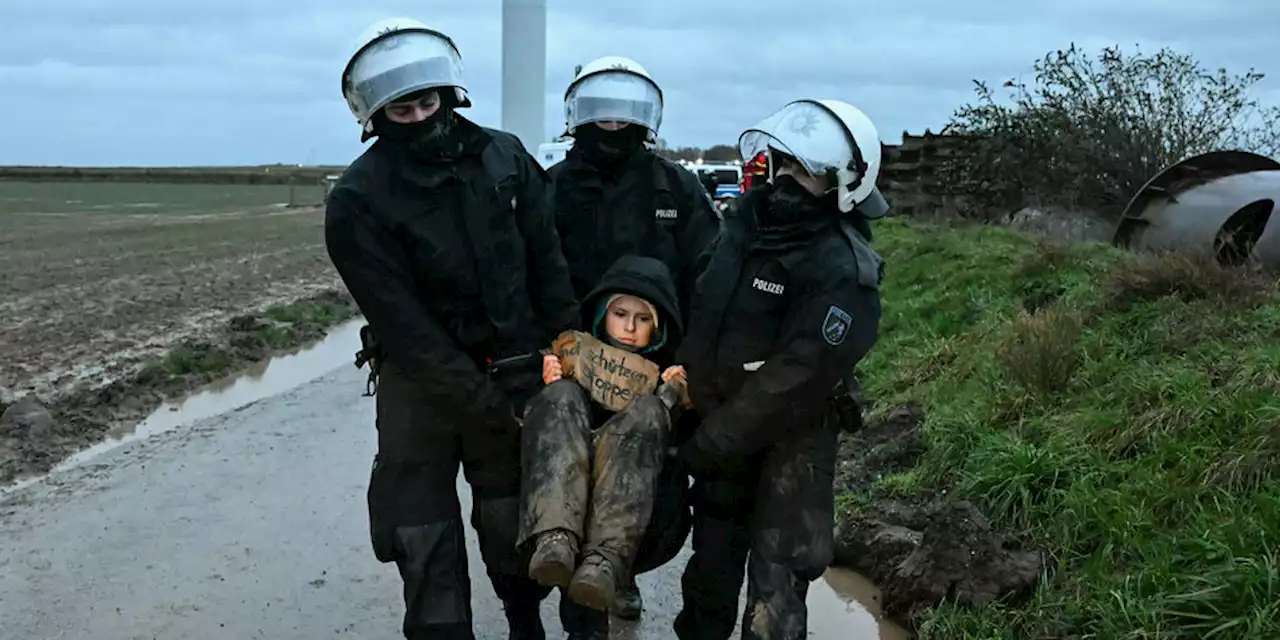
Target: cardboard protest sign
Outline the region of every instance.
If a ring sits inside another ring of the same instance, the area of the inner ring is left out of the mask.
[[[660,371],[657,365],[637,354],[611,346],[586,333],[574,331],[563,334],[553,343],[552,352],[561,359],[565,377],[572,378],[585,388],[593,400],[611,411],[622,411],[637,397],[653,392],[660,381]]]

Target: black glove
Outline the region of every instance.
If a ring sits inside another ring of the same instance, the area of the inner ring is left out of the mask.
[[[515,411],[514,406],[506,394],[500,391],[495,391],[494,396],[491,400],[487,412],[488,418],[487,425],[490,430],[496,433],[507,433],[522,428],[522,422]]]
[[[708,452],[704,447],[699,446],[696,434],[683,444],[679,450],[678,457],[693,477],[701,479],[719,479],[739,476],[745,472],[746,466],[744,459],[736,454],[720,454]]]

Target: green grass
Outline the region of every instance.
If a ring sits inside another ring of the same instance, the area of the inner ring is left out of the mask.
[[[233,318],[222,335],[208,341],[187,341],[173,346],[164,356],[144,365],[136,377],[137,384],[155,389],[167,396],[189,392],[203,385],[233,373],[240,367],[269,356],[274,352],[300,346],[323,337],[329,329],[356,315],[356,309],[349,299],[333,293],[326,293],[288,303],[271,306],[260,313]]]
[[[339,304],[330,296],[318,298],[307,298],[291,304],[275,305],[266,309],[263,314],[268,319],[293,325],[299,325],[310,324],[324,326],[330,326],[350,317],[350,307],[345,304]]]
[[[132,214],[213,213],[288,203],[290,198],[290,187],[286,185],[159,184],[98,182],[18,182],[0,181],[0,215],[11,213],[127,213]],[[318,203],[323,196],[323,186],[296,186],[294,196],[299,203]]]
[[[877,247],[887,260],[882,338],[863,366],[866,388],[879,413],[910,402],[925,408],[924,436],[929,449],[914,470],[886,477],[866,493],[879,497],[913,497],[944,490],[975,502],[998,528],[1049,554],[1050,574],[1028,601],[1004,602],[974,610],[943,604],[920,627],[924,638],[1280,638],[1280,313],[1273,280],[1254,272],[1230,271],[1177,256],[1134,256],[1104,245],[1050,246],[1005,229],[936,227],[894,220],[878,225]]]

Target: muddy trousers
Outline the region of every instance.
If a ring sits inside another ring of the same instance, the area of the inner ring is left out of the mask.
[[[379,442],[368,493],[371,532],[374,554],[381,562],[395,562],[402,578],[405,609],[402,632],[406,638],[433,638],[441,640],[473,640],[470,579],[461,509],[457,493],[457,475],[460,464],[472,492],[471,522],[478,534],[479,550],[494,590],[511,620],[522,620],[528,631],[511,637],[541,640],[538,606],[550,591],[525,576],[514,544],[519,518],[519,432],[515,429],[499,432],[482,425],[457,425],[444,418],[412,382],[389,362],[383,364],[376,399]]]
[[[670,414],[663,403],[652,395],[641,396],[625,410],[613,415],[598,429],[593,429],[591,400],[579,384],[571,380],[561,380],[548,386],[530,401],[522,432],[522,512],[518,540],[522,549],[528,554],[538,534],[559,530],[570,532],[579,541],[581,558],[596,552],[622,571],[631,571],[636,564],[650,565],[652,558],[638,559],[638,552],[647,547],[649,527],[657,499],[670,427]],[[568,631],[582,631],[608,624],[606,614],[595,612],[570,602],[561,607],[562,622]]]
[[[746,473],[737,478],[695,479],[693,491],[693,553],[682,576],[682,609],[673,626],[679,640],[729,640],[738,619],[738,599],[745,573],[747,592],[741,638],[749,640],[799,640],[807,638],[807,608],[805,600],[810,582],[821,576],[833,559],[834,497],[833,486],[838,426],[831,421],[776,445],[754,457]]]

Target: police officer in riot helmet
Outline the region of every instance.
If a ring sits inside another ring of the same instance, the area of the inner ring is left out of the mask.
[[[411,19],[391,19],[372,25],[342,74],[342,91],[367,140],[377,140],[347,168],[327,199],[325,238],[329,255],[380,344],[376,398],[378,446],[367,495],[373,548],[377,560],[396,563],[404,584],[406,638],[473,639],[466,545],[455,478],[460,464],[473,494],[472,520],[485,568],[505,611],[512,639],[544,639],[538,606],[550,591],[527,577],[515,549],[520,471],[519,419],[524,401],[539,388],[542,359],[537,350],[563,331],[579,325],[577,307],[550,210],[545,203],[546,174],[512,134],[475,125],[457,110],[469,106],[459,50],[448,36]]]
[[[628,57],[605,56],[580,67],[565,92],[566,133],[575,141],[566,158],[547,170],[553,184],[549,197],[556,211],[557,224],[576,295],[584,299],[600,282],[600,278],[620,256],[637,255],[661,259],[675,281],[680,308],[686,317],[698,259],[718,232],[719,222],[709,196],[692,172],[651,152],[648,144],[655,141],[663,116],[663,92],[644,67]],[[682,546],[689,530],[688,477],[676,460],[661,470],[660,487],[645,541],[630,572],[622,578],[612,612],[623,619],[639,618],[643,603],[633,575],[667,563]],[[562,597],[561,619],[571,638],[605,637],[609,616],[575,605],[569,598]],[[684,423],[696,417],[689,414]]]
[[[564,160],[549,168],[558,227],[577,296],[581,298],[593,289],[601,275],[622,255],[642,255],[663,260],[676,280],[682,308],[686,310],[697,258],[717,232],[719,223],[708,194],[692,172],[651,152],[648,143],[655,141],[663,116],[663,93],[646,69],[634,60],[618,56],[604,56],[581,67],[565,92],[566,132],[575,142]]]
[[[694,479],[694,552],[683,574],[683,608],[674,625],[681,640],[727,640],[734,629],[744,572],[748,587],[741,637],[796,640],[807,636],[807,586],[822,574],[832,560],[834,515],[833,477],[838,433],[847,417],[845,404],[853,368],[876,342],[881,311],[879,288],[883,264],[871,247],[868,221],[885,215],[889,207],[874,184],[880,170],[881,142],[873,123],[855,107],[835,100],[800,100],[788,104],[742,134],[739,141],[742,158],[767,151],[772,181],[748,191],[728,213],[698,288],[692,320],[680,357],[688,372],[690,397],[703,422],[679,450]]]

